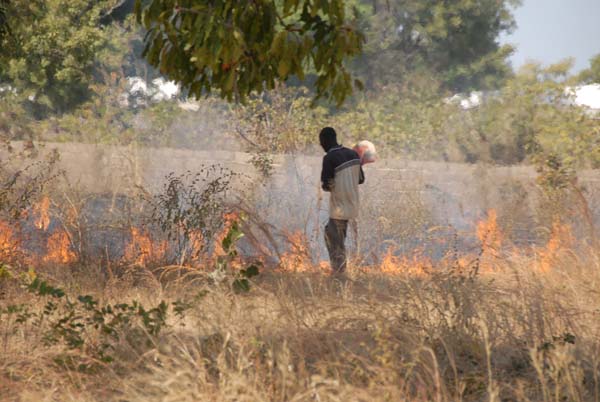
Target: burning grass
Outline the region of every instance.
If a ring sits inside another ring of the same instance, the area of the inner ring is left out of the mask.
[[[24,325],[17,324],[19,313],[2,312],[1,332],[0,393],[2,400],[177,401],[216,400],[280,401],[391,400],[438,401],[519,400],[598,400],[599,334],[597,287],[600,280],[600,256],[593,250],[574,261],[566,254],[553,258],[550,271],[538,270],[539,256],[498,257],[502,273],[469,279],[441,262],[431,263],[426,275],[402,275],[354,269],[344,281],[314,272],[264,271],[254,282],[250,292],[240,294],[206,279],[197,281],[193,289],[186,287],[165,288],[120,284],[120,291],[115,294],[112,283],[100,276],[90,285],[89,277],[94,271],[53,278],[66,288],[93,295],[103,306],[137,300],[145,306],[157,306],[162,299],[174,305],[188,304],[179,315],[170,310],[162,330],[152,335],[141,322],[118,328],[119,338],[111,343],[112,362],[101,362],[86,348],[70,348],[56,344],[47,347],[45,337],[52,324],[30,320]],[[30,312],[44,309],[53,298],[36,296],[14,288],[7,288],[3,304],[28,305]],[[104,338],[91,327],[84,332],[85,344],[100,345]],[[410,259],[388,258],[383,261],[395,268],[413,264]]]
[[[4,279],[0,301],[0,400],[154,401],[243,400],[252,401],[458,401],[548,401],[555,400],[588,401],[600,399],[600,326],[597,288],[600,281],[600,251],[592,246],[578,248],[568,225],[556,220],[546,245],[517,249],[503,233],[493,210],[473,228],[479,245],[475,251],[459,253],[455,250],[438,259],[427,256],[422,248],[401,256],[390,247],[380,260],[364,265],[355,260],[346,278],[329,277],[327,264],[314,259],[308,238],[299,231],[285,235],[288,247],[276,264],[265,267],[246,293],[238,291],[232,284],[211,274],[209,268],[225,263],[238,272],[244,264],[244,256],[230,251],[240,215],[226,215],[222,231],[214,236],[220,246],[197,255],[196,265],[153,268],[170,252],[168,243],[139,228],[132,228],[124,250],[124,263],[136,267],[146,280],[130,275],[107,276],[103,271],[78,261],[67,232],[59,228],[48,234],[46,254],[37,257],[54,270],[39,269],[38,278],[51,280],[53,285],[29,285],[29,293],[18,285],[32,280],[36,273]],[[2,249],[14,252],[20,245],[17,234],[6,224],[0,226]],[[188,244],[206,244],[203,238]],[[47,231],[51,223],[36,229]]]
[[[137,265],[141,265],[144,266],[156,261],[162,261],[164,258],[167,251],[168,245],[166,241],[157,242],[153,240],[149,233],[136,227],[132,227],[130,231],[130,240],[126,247],[124,255],[124,261]]]
[[[328,262],[322,261],[313,238],[302,231],[268,233],[271,227],[222,207],[212,195],[186,185],[185,178],[176,178],[154,210],[160,225],[144,222],[140,216],[127,216],[119,222],[93,223],[75,197],[69,196],[67,212],[61,215],[58,201],[41,196],[16,223],[0,222],[0,400],[145,401],[460,401],[600,401],[600,306],[597,290],[600,279],[600,251],[596,244],[577,241],[570,225],[556,218],[545,242],[518,247],[503,230],[501,217],[492,209],[466,233],[452,233],[437,240],[443,253],[431,253],[426,242],[407,252],[393,244],[362,255],[349,246],[350,264],[346,278],[330,277]],[[89,253],[94,231],[114,230],[101,255]],[[249,279],[256,271],[255,258],[263,262],[260,275]],[[197,199],[204,200],[204,210],[189,203]],[[244,230],[246,243],[235,247]],[[221,189],[228,187],[217,181],[209,181]]]
[[[20,243],[18,238],[15,233],[11,225],[6,222],[0,221],[0,255],[2,260],[5,261],[12,259],[17,253],[20,247]]]

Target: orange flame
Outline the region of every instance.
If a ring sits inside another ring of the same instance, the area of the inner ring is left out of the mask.
[[[222,246],[222,243],[234,223],[240,219],[239,213],[235,212],[225,213],[223,216],[223,227],[221,231],[214,237],[214,249],[212,255],[213,261],[220,256],[224,256],[226,253]]]
[[[504,236],[497,222],[497,214],[495,209],[490,209],[487,213],[487,218],[477,223],[476,234],[481,243],[480,255],[476,257],[470,256],[463,256],[458,259],[458,265],[459,269],[464,270],[471,268],[473,263],[478,264],[478,272],[494,272],[498,267],[498,262],[497,258],[500,257],[500,253],[504,240]]]
[[[38,218],[35,221],[35,226],[41,230],[46,231],[49,226],[50,222],[50,217],[49,213],[50,201],[49,197],[44,196],[41,201],[34,206],[34,211]]]
[[[494,209],[490,209],[487,214],[487,219],[479,222],[477,225],[477,236],[482,244],[482,249],[483,253],[487,252],[494,256],[498,256],[500,248],[501,248],[504,236],[498,226],[497,221],[497,214]]]
[[[287,241],[290,245],[290,249],[281,255],[279,267],[282,270],[290,272],[307,272],[329,270],[329,264],[322,262],[315,266],[311,257],[309,242],[305,234],[299,231],[295,232],[286,234]]]
[[[505,259],[499,259],[500,253],[504,249],[504,255],[526,260],[532,269],[548,273],[575,243],[570,226],[558,220],[553,223],[550,237],[546,245],[538,248],[514,249],[510,255],[510,242],[506,239],[499,226],[497,214],[494,209],[490,209],[485,218],[476,224],[476,234],[481,244],[480,253],[465,253],[459,256],[452,255],[435,262],[425,256],[422,249],[417,249],[404,255],[396,255],[394,248],[388,248],[376,266],[361,266],[356,269],[363,272],[379,272],[386,275],[399,275],[428,276],[435,269],[446,266],[465,272],[475,266],[482,273],[501,272]],[[19,234],[19,227],[0,220],[0,262],[11,261],[40,261],[61,264],[68,264],[77,261],[77,254],[73,251],[72,242],[68,232],[63,229],[48,234],[46,254],[25,256],[21,245],[24,241]],[[302,231],[284,234],[288,245],[288,250],[282,254],[277,269],[289,272],[331,272],[328,261],[315,262],[311,241]],[[145,265],[163,261],[168,254],[169,242],[154,240],[150,233],[142,229],[131,227],[131,239],[126,246],[123,261],[140,265]],[[232,212],[224,215],[224,224],[222,230],[211,239],[204,238],[200,231],[192,232],[189,237],[189,246],[188,251],[192,258],[184,261],[194,265],[212,261],[226,254],[221,244],[234,222],[240,219],[238,213]],[[34,226],[46,232],[50,224],[50,198],[44,197],[28,212],[32,214]],[[211,241],[213,249],[211,256],[205,249]],[[239,257],[232,261],[233,266],[240,263]]]
[[[412,256],[395,256],[393,247],[389,247],[383,258],[379,268],[382,273],[389,275],[406,275],[425,276],[430,272],[433,266],[431,260],[425,257],[417,250],[410,255]]]
[[[309,241],[306,235],[299,231],[285,235],[290,246],[290,249],[282,254],[280,260],[279,269],[288,272],[331,272],[330,264],[326,261],[321,261],[316,264],[312,260]],[[431,271],[433,264],[429,258],[423,256],[420,250],[416,250],[409,256],[395,256],[393,247],[389,247],[387,251],[379,265],[375,267],[363,267],[359,269],[364,272],[370,272],[377,271],[387,275],[413,275],[422,276],[426,275]]]
[[[575,241],[570,226],[561,222],[556,219],[553,223],[551,234],[549,239],[545,247],[538,251],[539,259],[540,257],[539,268],[542,272],[549,272],[562,252],[573,247]]]
[[[14,232],[11,226],[7,222],[0,221],[0,260],[8,260],[15,257],[15,255],[19,248],[20,242]]]
[[[62,264],[69,264],[76,261],[77,257],[71,248],[71,241],[68,234],[63,230],[57,230],[48,238],[46,255],[41,259],[45,262],[48,262]]]
[[[131,241],[127,246],[125,252],[124,259],[129,262],[139,265],[145,265],[151,262],[159,261],[165,257],[167,250],[167,242],[165,241],[156,244],[151,238],[149,234],[135,227],[131,227]]]
[[[202,252],[204,248],[205,244],[205,240],[203,234],[198,230],[196,231],[192,231],[189,236],[189,243],[192,260],[194,262],[199,262],[206,255]]]

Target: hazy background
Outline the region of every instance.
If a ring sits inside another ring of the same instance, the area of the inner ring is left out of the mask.
[[[546,65],[557,62],[568,57],[574,57],[574,73],[589,66],[589,59],[600,52],[600,0],[524,0],[522,5],[513,10],[518,27],[511,35],[501,37],[502,43],[509,43],[516,46],[516,50],[511,59],[514,67],[518,68],[528,61],[539,61]]]

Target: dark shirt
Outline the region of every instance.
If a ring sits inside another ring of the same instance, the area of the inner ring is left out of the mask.
[[[321,184],[324,191],[331,191],[334,181],[336,168],[337,168],[343,164],[357,159],[360,163],[360,158],[356,151],[339,145],[330,149],[323,158],[323,162],[321,176]],[[364,172],[361,165],[360,169],[359,180],[358,184],[363,184],[365,180]]]

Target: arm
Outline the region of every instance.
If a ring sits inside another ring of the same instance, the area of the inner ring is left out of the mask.
[[[360,166],[359,177],[359,184],[363,184],[365,181],[365,177],[364,172],[362,166]]]
[[[332,190],[334,179],[335,171],[331,162],[332,161],[327,160],[326,155],[323,159],[323,162],[321,176],[321,186],[324,191],[329,192]]]

